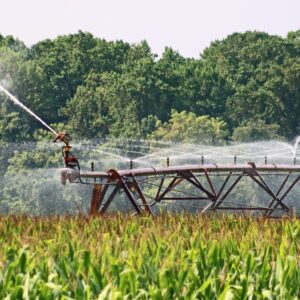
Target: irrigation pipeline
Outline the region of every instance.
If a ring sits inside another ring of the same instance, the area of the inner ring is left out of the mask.
[[[286,200],[291,192],[297,190],[297,184],[300,179],[300,165],[296,165],[296,153],[300,137],[297,138],[294,148],[289,145],[294,157],[294,165],[287,165],[271,164],[257,165],[253,163],[243,164],[215,164],[205,165],[202,158],[202,165],[186,165],[170,167],[168,162],[168,167],[146,168],[134,169],[131,162],[131,170],[116,170],[112,169],[107,172],[82,172],[77,158],[70,153],[72,148],[69,143],[69,136],[65,133],[58,133],[8,91],[0,85],[0,92],[4,92],[10,99],[42,124],[55,135],[54,142],[60,141],[64,143],[62,151],[66,168],[61,171],[61,180],[62,184],[77,182],[93,185],[93,189],[90,210],[90,214],[104,214],[118,195],[122,195],[123,200],[129,203],[136,214],[154,214],[153,209],[160,204],[177,205],[199,210],[203,213],[214,211],[248,211],[262,214],[267,217],[289,214],[293,212],[293,207],[289,205]],[[264,200],[258,205],[252,201],[239,203],[238,199],[242,197],[232,197],[233,192],[239,191],[240,184],[246,178],[248,187],[247,192],[254,190],[250,184],[256,184],[265,195]],[[270,176],[280,177],[279,181],[274,179],[275,187],[266,178]],[[197,202],[195,206],[189,202]],[[231,201],[226,200],[230,197]]]
[[[297,192],[298,185],[300,178],[300,165],[268,164],[260,164],[248,163],[246,164],[215,164],[185,165],[164,167],[117,170],[112,169],[106,172],[82,171],[66,168],[61,170],[61,180],[64,185],[68,181],[72,183],[81,182],[93,185],[90,210],[90,214],[104,214],[109,211],[114,201],[121,197],[123,203],[127,203],[137,215],[147,214],[154,215],[156,208],[163,204],[182,207],[204,213],[223,211],[250,213],[267,217],[277,217],[294,213],[294,208],[288,200],[291,193]],[[245,196],[249,196],[250,200],[242,199],[241,195],[243,188]],[[261,199],[256,199],[258,189]]]

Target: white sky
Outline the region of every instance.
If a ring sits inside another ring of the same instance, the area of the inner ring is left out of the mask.
[[[78,30],[88,31],[98,37],[110,40],[120,39],[132,43],[137,43],[144,39],[147,40],[154,53],[161,54],[166,45],[179,51],[182,55],[190,57],[198,57],[204,48],[208,47],[213,40],[220,39],[234,32],[243,32],[247,30],[256,30],[286,36],[287,32],[300,29],[300,0],[172,0],[62,0],[0,0],[0,34],[5,35],[13,35],[29,45],[33,44],[46,38],[54,38],[58,35],[78,32]]]

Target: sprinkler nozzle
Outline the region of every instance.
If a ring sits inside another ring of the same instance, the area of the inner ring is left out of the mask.
[[[78,158],[74,157],[71,153],[71,148],[72,148],[69,143],[70,139],[69,135],[66,133],[58,133],[54,139],[53,142],[57,142],[61,141],[66,145],[62,147],[62,153],[64,160],[66,168],[70,168],[73,169],[78,168],[76,169],[80,170],[79,161],[78,163]]]
[[[69,144],[70,137],[69,136],[67,133],[58,133],[54,139],[53,142],[56,142],[61,141],[65,143],[67,145],[65,146],[72,147]]]

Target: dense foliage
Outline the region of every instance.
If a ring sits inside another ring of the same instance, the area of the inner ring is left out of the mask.
[[[68,131],[75,140],[92,139],[129,139],[125,148],[130,147],[131,139],[139,140],[148,139],[162,141],[221,145],[233,141],[245,142],[268,139],[293,139],[299,133],[300,119],[300,31],[291,32],[284,38],[260,32],[235,33],[220,41],[215,41],[196,59],[182,57],[179,53],[167,47],[160,58],[152,52],[146,41],[132,45],[122,41],[109,42],[81,31],[76,34],[60,36],[53,40],[45,40],[29,47],[10,36],[0,36],[0,84],[6,87],[24,103],[58,131]],[[62,191],[54,184],[55,171],[48,169],[63,166],[58,148],[47,151],[52,134],[42,129],[42,125],[10,101],[4,94],[0,92],[0,211],[47,212],[59,203],[67,203],[68,199],[78,204],[82,198],[78,192]],[[80,160],[83,168],[89,168],[91,159],[98,162],[97,167],[102,170],[111,168],[114,161],[107,161],[106,166],[99,162],[99,157],[86,156],[89,161]],[[53,186],[57,195],[47,202],[47,192],[44,186]],[[95,145],[101,156],[104,145]],[[136,156],[146,151],[136,148]],[[113,141],[106,148],[113,147]],[[42,181],[39,174],[45,174]],[[31,168],[39,169],[30,173]]]
[[[195,114],[195,118],[204,117],[210,122],[220,121],[216,128],[226,126],[228,132],[221,134],[221,138],[229,140],[235,130],[256,122],[266,125],[266,133],[261,126],[258,136],[242,128],[233,138],[242,140],[268,138],[272,127],[272,135],[293,138],[298,134],[300,119],[299,113],[300,105],[300,31],[290,32],[286,38],[259,32],[234,33],[223,40],[213,42],[201,55],[198,59],[185,58],[170,48],[166,48],[161,58],[152,53],[146,41],[132,45],[122,41],[108,42],[83,32],[59,37],[53,40],[44,40],[29,48],[19,41],[10,36],[6,37],[0,36],[0,80],[20,99],[49,123],[64,123],[66,128],[75,137],[81,138],[102,137],[130,137],[141,138],[162,136],[161,124],[168,122],[174,123],[177,119],[172,116],[172,110],[179,114],[184,111]],[[31,137],[33,133],[41,125],[30,120],[9,103],[1,94],[0,117],[0,141],[12,141]],[[188,130],[204,132],[203,125],[193,121],[188,124]],[[211,134],[211,127],[204,134]]]
[[[9,217],[0,219],[0,239],[1,243],[0,264],[0,297],[8,299],[298,299],[300,295],[299,243],[300,225],[299,220],[271,220],[230,217],[172,216],[166,215],[155,218],[130,218],[124,215],[105,218],[87,218],[80,216],[76,217],[46,218]]]
[[[53,40],[43,40],[30,48],[11,36],[5,37],[0,34],[0,83],[57,130],[67,130],[75,139],[112,138],[108,143],[97,143],[95,152],[89,151],[88,161],[81,161],[84,168],[97,159],[99,170],[110,168],[114,162],[105,153],[114,147],[114,138],[141,139],[221,145],[229,141],[248,141],[268,139],[293,139],[300,132],[300,31],[291,32],[284,38],[259,32],[234,33],[223,40],[213,42],[197,59],[185,58],[171,48],[166,48],[161,58],[152,53],[146,41],[133,45],[121,41],[109,42],[80,31],[76,34],[61,36]],[[300,224],[298,220],[269,220],[232,217],[173,216],[133,219],[123,215],[106,218],[66,217],[56,218],[0,217],[0,299],[6,299],[189,299],[296,299],[300,297],[299,242]],[[38,215],[86,211],[91,191],[88,186],[60,186],[54,169],[61,166],[60,152],[48,146],[51,134],[41,129],[41,125],[22,111],[0,92],[0,214],[19,213]],[[248,190],[242,186],[237,196],[242,199]],[[135,151],[136,156],[146,152],[141,144]],[[130,142],[121,145],[123,150],[132,147]],[[122,156],[114,155],[123,163]]]

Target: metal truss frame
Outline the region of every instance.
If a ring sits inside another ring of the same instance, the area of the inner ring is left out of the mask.
[[[134,213],[138,215],[148,214],[155,215],[154,207],[161,204],[170,205],[178,205],[184,207],[196,209],[202,213],[225,211],[248,213],[253,213],[267,217],[276,217],[293,213],[293,207],[289,206],[285,200],[300,180],[300,166],[274,165],[256,165],[252,162],[244,165],[222,165],[178,166],[162,168],[153,168],[126,170],[110,170],[106,172],[90,172],[80,173],[80,181],[85,180],[93,184],[93,189],[90,210],[90,214],[105,214],[118,194],[125,194],[124,200],[129,202]],[[249,178],[246,184],[252,183],[262,191],[266,200],[258,205],[234,200],[228,201],[233,192],[239,189],[239,183],[244,177]],[[280,179],[278,184],[269,184],[266,179],[270,175]]]

